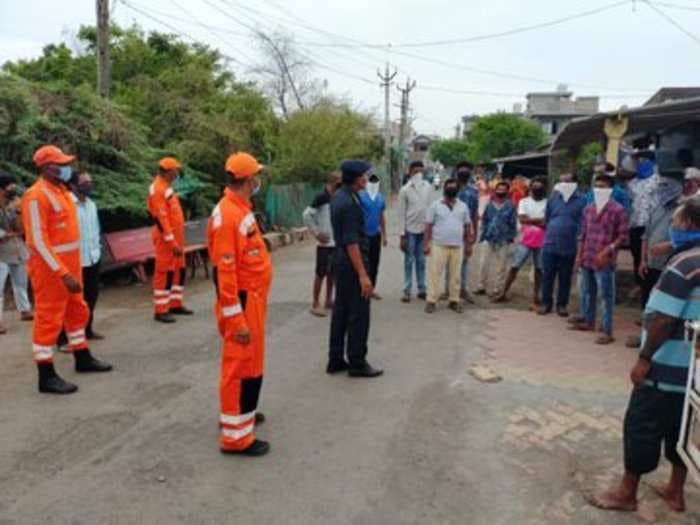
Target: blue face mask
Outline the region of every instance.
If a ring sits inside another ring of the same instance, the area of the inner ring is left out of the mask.
[[[687,230],[670,227],[669,230],[669,235],[673,248],[677,250],[682,247],[700,242],[700,230]]]
[[[73,173],[72,170],[71,166],[60,166],[59,169],[59,179],[65,183],[69,183],[72,178]]]

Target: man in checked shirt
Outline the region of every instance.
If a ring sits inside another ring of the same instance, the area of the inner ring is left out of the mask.
[[[627,242],[629,231],[629,224],[625,208],[612,199],[614,180],[610,175],[602,174],[596,177],[593,192],[595,201],[584,209],[577,259],[577,265],[581,270],[582,283],[581,292],[587,295],[587,300],[581,303],[586,305],[586,312],[580,312],[581,320],[573,325],[572,329],[582,331],[594,331],[596,327],[596,312],[600,303],[602,315],[601,326],[601,333],[595,344],[606,345],[614,342],[613,333],[613,315],[616,289],[615,278],[617,254],[620,247]]]

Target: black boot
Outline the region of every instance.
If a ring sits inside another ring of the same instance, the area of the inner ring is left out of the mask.
[[[183,306],[179,306],[181,307],[171,308],[170,310],[170,314],[174,315],[178,315],[189,316],[193,315],[195,313],[193,311]]]
[[[77,386],[62,379],[56,372],[53,363],[37,363],[39,380],[38,385],[39,392],[63,395],[72,394],[78,390]]]
[[[154,314],[154,320],[161,323],[168,324],[175,323],[176,319],[169,313],[162,313],[158,314]]]
[[[75,363],[75,370],[80,373],[99,372],[108,372],[112,370],[112,365],[106,362],[99,360],[92,356],[89,349],[74,351]]]

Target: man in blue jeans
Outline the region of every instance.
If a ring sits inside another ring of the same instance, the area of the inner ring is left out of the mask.
[[[417,298],[426,300],[425,256],[423,246],[426,213],[432,192],[432,186],[423,177],[424,164],[420,161],[413,161],[409,167],[409,177],[407,183],[401,188],[398,198],[398,211],[399,229],[401,233],[400,244],[401,249],[404,253],[404,267],[405,279],[404,292],[401,300],[405,303],[410,302],[413,285],[413,269],[415,269],[418,293]]]
[[[581,269],[583,303],[586,307],[583,313],[583,320],[573,325],[572,329],[582,331],[593,331],[596,327],[596,313],[599,301],[602,307],[602,335],[596,340],[597,344],[605,345],[613,342],[613,313],[615,301],[615,270],[617,254],[620,247],[628,242],[629,234],[629,221],[625,208],[612,199],[614,179],[608,175],[597,175],[594,184],[594,202],[586,207],[581,230],[577,264]]]
[[[545,215],[545,224],[546,234],[541,256],[543,273],[542,288],[542,304],[537,313],[541,315],[550,314],[553,310],[554,302],[553,298],[555,281],[558,277],[557,312],[561,317],[568,317],[568,305],[570,297],[572,279],[577,250],[577,241],[584,208],[587,204],[585,196],[579,192],[576,177],[573,173],[565,173],[560,176],[560,182],[555,186],[554,191],[547,204]]]

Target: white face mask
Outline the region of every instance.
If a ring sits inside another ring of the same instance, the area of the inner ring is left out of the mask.
[[[423,180],[423,172],[417,172],[411,177],[411,181],[416,184],[422,182]]]
[[[577,190],[578,184],[574,182],[561,182],[556,185],[554,189],[559,192],[562,196],[565,202],[567,202],[575,192]]]
[[[372,199],[375,199],[379,192],[379,188],[380,184],[379,182],[368,182],[367,187],[367,191],[369,195]]]
[[[594,200],[596,207],[597,212],[599,215],[610,200],[612,196],[613,190],[612,188],[593,188]]]

